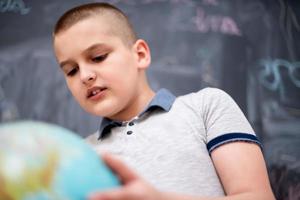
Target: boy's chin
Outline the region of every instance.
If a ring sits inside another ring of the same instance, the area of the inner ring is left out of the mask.
[[[82,106],[86,112],[98,117],[103,117],[108,118],[114,120],[120,121],[124,121],[123,118],[126,118],[126,115],[123,110],[126,106],[122,105],[123,102],[112,101],[114,100],[110,99],[110,101],[105,101],[109,99],[107,99],[97,104],[91,104]]]
[[[85,110],[89,113],[93,115],[98,117],[102,117],[111,119],[115,118],[116,115],[114,111],[110,109],[102,109],[100,110]]]

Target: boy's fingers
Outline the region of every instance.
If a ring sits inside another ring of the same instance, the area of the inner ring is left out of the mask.
[[[126,165],[121,161],[115,157],[107,153],[105,153],[101,155],[101,156],[104,162],[117,174],[123,183],[126,183],[134,180],[138,178],[138,175],[133,171]]]
[[[97,193],[94,193],[90,195],[89,194],[88,200],[125,200],[129,199],[125,196],[127,196],[125,192],[121,190],[114,190],[110,191]]]

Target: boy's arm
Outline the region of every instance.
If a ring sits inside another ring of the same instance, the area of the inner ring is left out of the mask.
[[[224,199],[264,199],[266,200],[271,199],[275,199],[270,185],[266,167],[262,152],[260,148],[257,144],[244,142],[233,142],[226,145],[221,146],[212,151],[211,156],[217,172],[219,176],[224,189],[228,198]],[[243,196],[243,198],[239,198],[238,196]],[[228,197],[232,196],[232,198]]]
[[[115,171],[124,185],[123,187],[106,192],[96,193],[90,196],[89,200],[254,200],[271,200],[275,199],[272,192],[269,182],[265,163],[259,146],[251,143],[241,142],[233,142],[219,147],[212,151],[211,155],[217,172],[219,176],[227,196],[214,198],[210,197],[203,197],[189,196],[180,194],[160,192],[146,182],[120,161],[111,156],[107,155],[103,156],[104,161]]]

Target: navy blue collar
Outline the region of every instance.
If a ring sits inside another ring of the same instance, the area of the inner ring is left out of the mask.
[[[138,118],[142,116],[145,113],[151,110],[156,109],[161,109],[167,112],[169,111],[172,106],[174,102],[176,97],[169,91],[168,90],[163,88],[164,89],[161,89],[156,93],[154,97],[143,112],[141,112],[138,116]],[[106,133],[110,132],[111,128],[117,127],[118,126],[122,126],[124,122],[119,121],[115,121],[107,118],[103,118],[103,119],[101,122],[99,130],[99,139],[103,138],[103,137]]]

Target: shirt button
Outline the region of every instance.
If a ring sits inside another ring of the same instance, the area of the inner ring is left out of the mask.
[[[134,122],[128,122],[130,123],[127,125],[132,126],[134,125]]]
[[[127,131],[127,135],[131,135],[133,132],[134,131]]]

